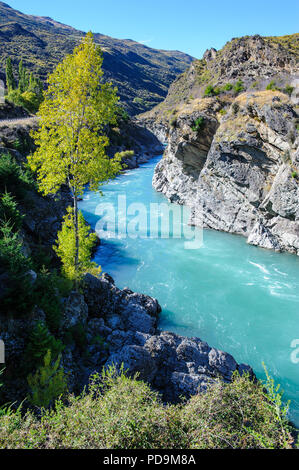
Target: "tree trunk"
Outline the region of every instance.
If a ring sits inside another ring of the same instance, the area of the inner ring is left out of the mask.
[[[77,273],[79,265],[79,242],[78,223],[78,199],[76,194],[74,194],[74,221],[75,241],[75,272]]]

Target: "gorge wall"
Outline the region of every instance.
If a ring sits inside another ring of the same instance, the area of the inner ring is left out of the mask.
[[[152,129],[163,127],[168,139],[168,146],[163,159],[157,166],[153,181],[154,188],[165,194],[170,201],[189,205],[194,211],[190,223],[196,225],[202,222],[205,228],[220,230],[245,236],[249,243],[262,247],[299,254],[299,185],[298,114],[298,48],[293,53],[292,40],[298,45],[298,35],[294,35],[284,52],[280,43],[257,37],[240,39],[236,49],[235,40],[218,53],[213,49],[205,54],[205,72],[210,79],[203,87],[200,81],[204,72],[199,75],[195,73],[198,64],[193,65],[185,77],[183,91],[180,85],[182,78],[175,82],[165,102],[140,119]],[[238,77],[233,72],[240,64]],[[183,97],[178,102],[178,89]],[[196,215],[200,208],[202,219]]]

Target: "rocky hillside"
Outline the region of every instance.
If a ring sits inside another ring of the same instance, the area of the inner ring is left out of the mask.
[[[179,75],[189,66],[193,58],[186,54],[176,51],[166,51],[153,49],[131,40],[118,40],[99,34],[95,34],[95,40],[102,47],[104,55],[104,62],[103,67],[106,79],[113,82],[118,88],[120,97],[126,108],[132,114],[139,113],[151,108],[165,98],[170,84]],[[71,52],[80,40],[84,33],[66,25],[61,24],[49,18],[38,17],[24,14],[11,8],[6,4],[0,1],[0,78],[4,78],[5,62],[9,55],[16,66],[22,57],[25,66],[45,80],[47,76],[66,54]]]
[[[220,50],[211,49],[206,51],[202,59],[194,61],[184,73],[174,81],[164,102],[160,104],[143,117],[148,118],[170,122],[174,120],[186,106],[192,104],[196,106],[197,100],[206,97],[218,96],[224,108],[230,104],[236,95],[243,91],[261,91],[267,88],[285,90],[290,92],[290,87],[298,87],[299,75],[298,68],[299,46],[299,33],[288,36],[278,37],[263,37],[259,36],[236,38],[229,42]]]
[[[277,250],[283,250],[299,254],[299,189],[298,114],[298,35],[281,38],[266,38],[256,37],[234,40],[218,52],[214,50],[207,51],[203,60],[196,63],[171,87],[167,100],[142,118],[143,122],[158,135],[167,138],[169,144],[164,157],[156,169],[153,182],[155,188],[163,193],[172,201],[191,206],[193,210],[191,223],[196,225],[203,222],[204,227],[242,235],[252,244]]]

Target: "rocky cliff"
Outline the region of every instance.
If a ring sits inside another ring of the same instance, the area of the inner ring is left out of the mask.
[[[156,168],[153,183],[155,189],[162,192],[172,201],[193,207],[192,225],[203,222],[204,227],[244,235],[252,245],[299,254],[299,176],[298,125],[298,69],[296,62],[298,51],[292,44],[298,44],[298,34],[291,38],[279,39],[254,37],[235,40],[218,53],[213,50],[205,53],[206,73],[211,72],[210,81],[223,86],[217,90],[211,84],[203,91],[198,84],[190,87],[189,92],[196,88],[199,94],[198,99],[187,94],[187,99],[181,100],[172,113],[172,120],[168,119],[170,108],[165,111],[176,98],[175,87],[171,90],[165,103],[141,119],[151,127],[163,126],[168,138],[168,146],[163,159]],[[234,86],[225,86],[226,80],[239,78]],[[194,75],[194,66],[187,72]]]

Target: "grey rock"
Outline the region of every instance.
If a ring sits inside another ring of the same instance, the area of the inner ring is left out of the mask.
[[[153,185],[156,190],[163,193],[170,201],[187,205],[191,208],[190,224],[242,235],[248,239],[248,243],[265,248],[299,254],[299,185],[295,170],[299,173],[298,166],[299,162],[298,135],[295,129],[296,111],[284,96],[273,102],[267,94],[263,97],[248,93],[246,104],[239,104],[236,112],[232,109],[222,120],[219,126],[215,121],[215,109],[200,114],[205,117],[205,126],[198,135],[190,130],[191,123],[197,116],[196,111],[189,114],[185,111],[178,117],[176,127],[169,130],[169,143],[163,159],[156,167],[153,179]]]
[[[84,296],[76,292],[72,292],[65,302],[64,309],[62,328],[66,330],[78,324],[85,325],[87,320],[88,314],[88,307],[84,300]]]
[[[151,382],[157,371],[155,364],[150,355],[148,351],[142,347],[137,345],[124,346],[118,353],[116,353],[111,355],[107,363],[106,362],[106,367],[111,365],[115,365],[118,369],[122,366],[127,373],[131,376],[138,374],[139,378],[147,381]]]
[[[168,332],[164,332],[151,336],[143,337],[142,341],[138,343],[136,333],[132,335],[128,332],[114,331],[108,340],[111,344],[111,355],[106,363],[105,368],[114,364],[119,368],[123,364],[129,375],[134,376],[137,370],[141,372],[141,378],[151,383],[153,387],[161,392],[165,401],[176,402],[180,400],[181,396],[189,397],[200,391],[204,391],[209,383],[221,378],[227,382],[231,380],[233,372],[237,370],[246,371],[253,374],[251,368],[245,365],[238,365],[234,359],[228,354],[210,347],[198,338],[187,338]]]

